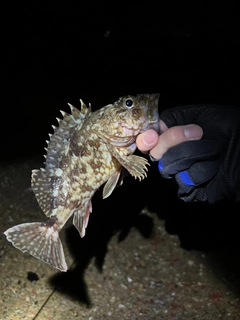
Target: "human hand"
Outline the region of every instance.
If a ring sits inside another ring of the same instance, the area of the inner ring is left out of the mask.
[[[138,136],[137,143],[138,148],[143,152],[150,151],[152,157],[159,161],[159,171],[164,178],[175,178],[179,188],[178,194],[180,198],[187,202],[196,201],[207,201],[211,203],[215,202],[221,199],[231,197],[240,201],[240,108],[236,108],[227,106],[207,105],[196,105],[173,108],[165,111],[160,116],[161,121],[160,125],[163,133],[158,137],[157,133],[152,131],[145,132]],[[187,124],[194,123],[200,127],[192,125]],[[200,140],[202,133],[204,133],[202,139]]]
[[[200,126],[193,124],[178,126],[176,126],[169,128],[167,126],[161,119],[160,121],[160,129],[162,134],[159,136],[156,131],[152,130],[148,130],[138,136],[136,141],[138,149],[144,153],[149,151],[149,155],[156,160],[160,160],[162,157],[170,148],[175,146],[186,141],[197,140],[201,139],[203,134],[203,130]]]

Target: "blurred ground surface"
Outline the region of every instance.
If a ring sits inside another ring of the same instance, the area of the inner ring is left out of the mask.
[[[150,191],[152,180],[156,175],[150,169],[149,180],[139,183],[127,176],[124,185],[117,189],[109,199],[101,200],[101,191],[96,193],[93,203],[93,211],[85,238],[81,239],[70,222],[61,233],[67,260],[70,270],[66,273],[61,273],[36,259],[15,249],[5,238],[3,231],[16,224],[31,221],[44,221],[44,217],[38,206],[30,186],[30,173],[32,168],[38,168],[41,164],[40,159],[36,158],[26,161],[0,166],[0,268],[1,272],[0,283],[0,320],[35,319],[39,320],[76,319],[146,319],[196,320],[219,319],[240,319],[239,286],[239,258],[231,250],[231,240],[226,239],[235,229],[228,231],[228,221],[225,226],[225,235],[218,235],[219,221],[216,227],[211,226],[212,218],[204,222],[205,231],[200,224],[198,229],[197,213],[184,232],[190,239],[181,238],[181,222],[175,217],[172,222],[161,218],[161,214],[148,209],[143,205],[151,202],[156,193]],[[165,196],[163,191],[163,199],[157,211],[167,211],[168,216],[173,216],[181,209],[177,205],[164,200]],[[187,250],[187,246],[197,247],[198,240],[206,248]],[[195,234],[190,235],[190,228]],[[174,235],[173,228],[177,228]],[[156,200],[161,201],[160,197]]]

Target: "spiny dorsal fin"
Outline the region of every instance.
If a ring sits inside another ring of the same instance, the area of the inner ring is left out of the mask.
[[[47,172],[49,168],[51,176],[55,168],[57,168],[63,156],[67,151],[69,140],[75,131],[80,129],[83,124],[85,119],[91,114],[91,105],[88,109],[82,100],[80,100],[81,104],[81,112],[76,108],[70,104],[68,104],[71,110],[71,114],[65,113],[67,112],[61,111],[64,119],[58,119],[59,127],[53,127],[54,131],[54,135],[50,135],[50,140],[48,144],[46,161],[45,163]]]
[[[80,100],[81,104],[81,111],[69,104],[71,110],[71,114],[61,111],[64,119],[57,119],[59,126],[57,127],[54,126],[54,134],[49,134],[50,139],[47,143],[48,145],[46,149],[47,152],[45,164],[45,169],[37,170],[33,170],[32,175],[32,186],[37,200],[40,206],[44,213],[48,216],[53,213],[54,207],[53,203],[55,202],[57,204],[56,188],[54,188],[54,182],[57,177],[57,170],[60,166],[61,161],[63,156],[68,154],[67,153],[69,145],[69,141],[76,130],[80,129],[84,122],[91,114],[91,108],[90,104],[88,109],[81,99]]]

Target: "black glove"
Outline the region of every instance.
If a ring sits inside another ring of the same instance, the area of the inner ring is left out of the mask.
[[[203,138],[200,140],[188,141],[169,149],[163,156],[158,164],[159,171],[164,178],[170,178],[174,176],[179,187],[178,196],[186,202],[199,201],[206,201],[212,203],[225,198],[232,198],[239,202],[240,198],[240,107],[212,105],[193,105],[189,106],[177,107],[162,112],[160,119],[164,121],[169,128],[178,125],[197,124],[203,128]]]

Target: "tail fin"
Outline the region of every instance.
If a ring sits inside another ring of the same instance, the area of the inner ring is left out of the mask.
[[[47,223],[25,223],[23,224],[17,225],[5,231],[4,233],[9,241],[17,248],[24,252],[27,252],[38,259],[42,260],[47,263],[62,271],[67,271],[67,265],[66,263],[62,245],[59,236],[58,230],[52,226],[47,225]]]

